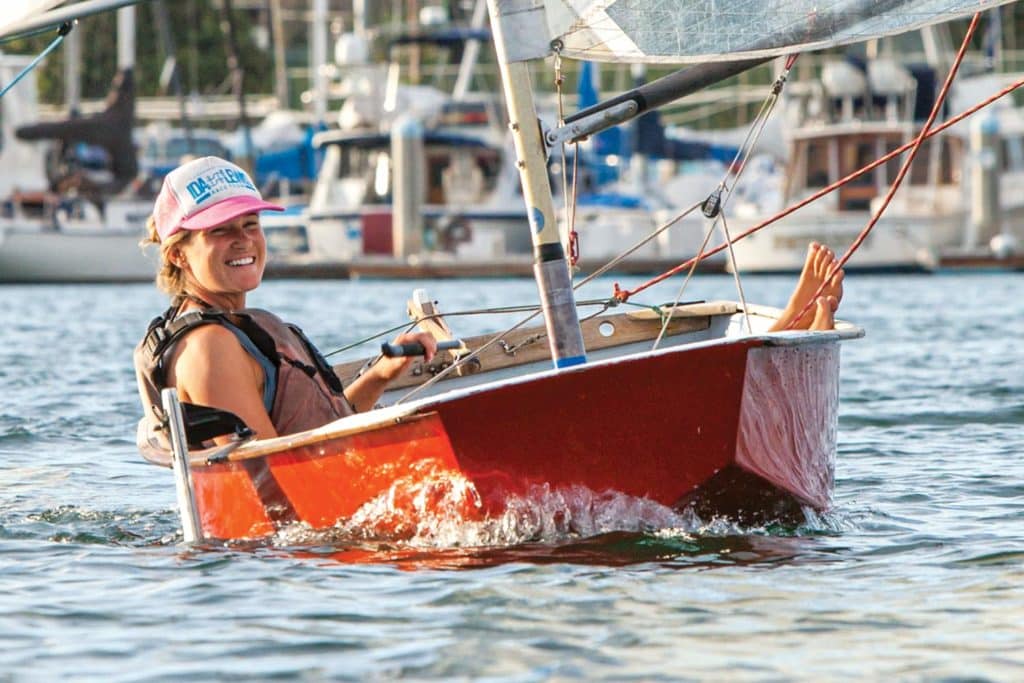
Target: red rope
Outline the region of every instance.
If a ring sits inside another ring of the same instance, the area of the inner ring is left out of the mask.
[[[833,268],[831,268],[814,294],[810,297],[801,310],[787,327],[789,330],[812,307],[836,272],[843,267],[852,255],[861,245],[884,213],[899,188],[939,112],[965,55],[971,39],[980,20],[981,13],[976,13],[973,17],[960,48],[929,116],[913,144],[879,209]]]
[[[871,163],[811,195],[737,235],[732,241],[739,241],[789,215],[907,151],[916,145],[917,139],[903,145]],[[631,297],[687,269],[697,262],[719,253],[728,247],[728,243],[722,243],[647,281],[630,290],[620,290],[618,283],[614,284],[614,297],[621,302],[625,302]],[[946,130],[1005,96],[1024,86],[1024,78],[1006,87],[997,93],[950,119],[928,132],[924,137],[928,139]]]

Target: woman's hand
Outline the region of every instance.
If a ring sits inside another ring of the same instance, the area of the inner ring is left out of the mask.
[[[414,357],[403,356],[393,358],[381,357],[367,372],[372,373],[385,382],[390,382],[400,375],[413,362]],[[425,362],[430,362],[436,354],[437,348],[437,341],[432,334],[425,332],[411,332],[398,335],[392,343],[397,344],[419,343],[424,347],[425,353],[423,358]]]
[[[358,412],[370,410],[378,401],[389,383],[399,376],[415,359],[407,356],[389,358],[383,356],[345,389],[345,395]],[[425,349],[424,360],[429,363],[434,357],[437,350],[437,341],[431,334],[424,332],[398,334],[394,341],[395,344],[420,343]]]

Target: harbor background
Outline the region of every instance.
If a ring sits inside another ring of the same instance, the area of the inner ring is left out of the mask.
[[[839,315],[866,328],[867,337],[844,344],[834,510],[796,527],[741,528],[719,520],[696,520],[621,499],[551,503],[523,537],[489,547],[464,547],[469,539],[487,544],[487,529],[446,526],[425,530],[414,545],[335,538],[304,548],[290,547],[286,536],[268,547],[182,548],[170,472],[143,463],[133,444],[139,409],[131,363],[131,348],[166,302],[151,284],[0,287],[0,561],[0,681],[69,680],[142,681],[203,680],[721,680],[1020,680],[1024,673],[1024,372],[1024,274],[971,274],[928,276],[850,276]],[[250,301],[301,325],[325,351],[401,322],[412,283],[386,280],[282,281],[265,282]],[[536,301],[535,284],[525,279],[417,282],[447,311]],[[782,305],[794,278],[759,275],[743,280],[748,297],[765,304]],[[684,298],[734,298],[734,283],[727,275],[705,275],[692,282]],[[489,330],[494,322],[454,318],[457,335]],[[669,281],[644,298],[650,303],[675,298],[679,281]],[[580,298],[609,296],[612,280],[602,279],[585,288]],[[608,406],[608,420],[629,406]],[[681,378],[679,392],[696,391]]]

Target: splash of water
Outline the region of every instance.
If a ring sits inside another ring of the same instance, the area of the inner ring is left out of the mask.
[[[552,487],[546,484],[533,486],[524,495],[510,496],[502,513],[483,517],[480,496],[471,482],[456,472],[436,472],[429,475],[395,482],[388,491],[362,506],[351,518],[341,521],[329,530],[314,530],[304,524],[293,524],[280,530],[271,541],[274,546],[381,542],[400,548],[431,549],[506,546],[530,543],[557,543],[615,532],[649,533],[670,528],[676,534],[697,532],[704,525],[692,511],[677,511],[651,500],[613,491],[595,492],[582,486]]]

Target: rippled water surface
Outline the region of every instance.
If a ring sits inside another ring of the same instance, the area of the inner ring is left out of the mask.
[[[849,276],[840,316],[866,327],[867,337],[844,344],[835,509],[797,526],[739,527],[725,520],[695,520],[641,500],[547,492],[517,523],[487,527],[440,523],[409,542],[359,542],[350,536],[311,539],[285,532],[267,546],[182,547],[170,472],[144,464],[133,447],[139,408],[130,361],[131,349],[164,300],[148,285],[1,287],[0,303],[0,680],[168,681],[289,679],[622,680],[1024,680],[1024,274],[914,277]],[[268,282],[249,300],[298,323],[327,351],[402,321],[410,283],[379,281]],[[420,282],[446,311],[532,302],[535,285],[527,280]],[[744,282],[748,299],[782,305],[793,279],[763,276]],[[691,285],[686,298],[735,298],[731,278],[706,275]],[[502,324],[461,317],[449,321],[466,336]],[[671,299],[678,285],[670,283],[645,298],[648,303]],[[582,297],[608,296],[611,280],[592,285]]]

